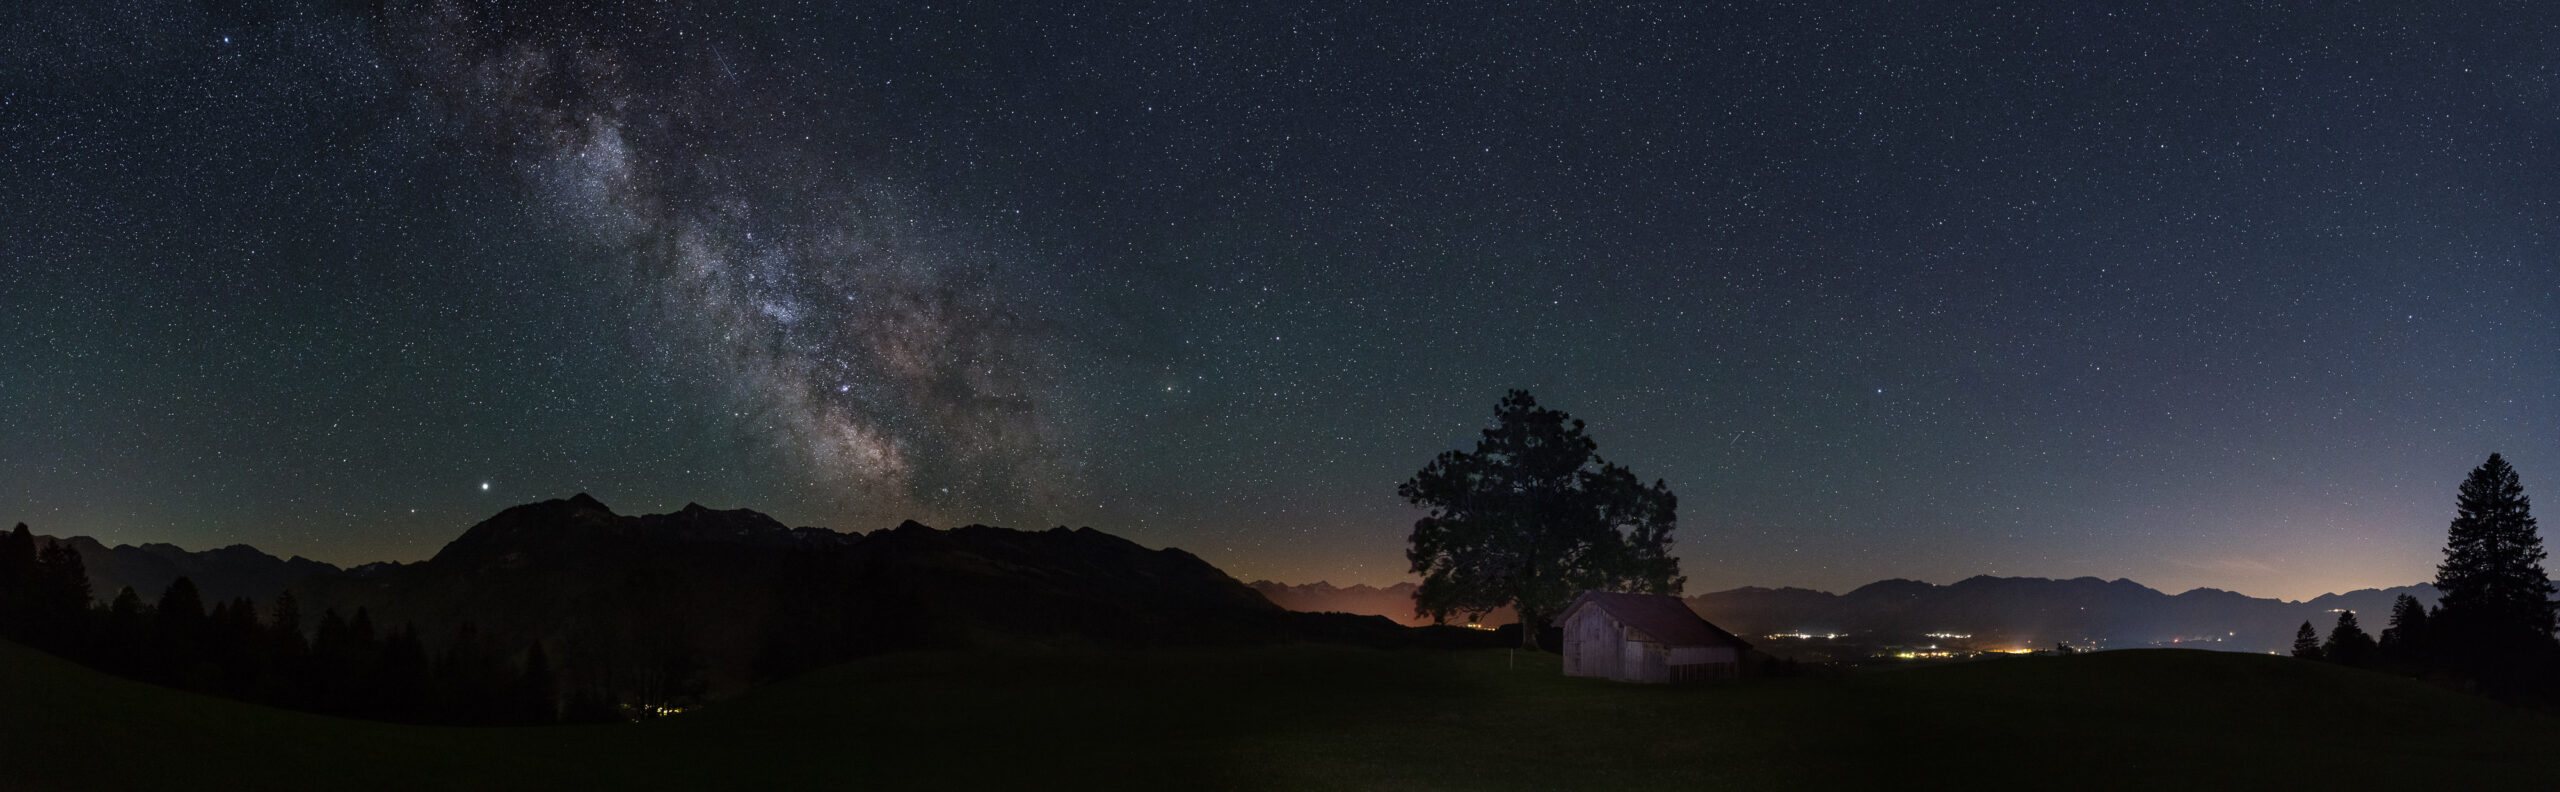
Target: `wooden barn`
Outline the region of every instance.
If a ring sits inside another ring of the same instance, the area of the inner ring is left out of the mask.
[[[1701,618],[1682,601],[1672,596],[1586,591],[1569,604],[1555,623],[1563,633],[1564,674],[1571,676],[1590,676],[1629,682],[1658,683],[1738,676],[1748,644]]]

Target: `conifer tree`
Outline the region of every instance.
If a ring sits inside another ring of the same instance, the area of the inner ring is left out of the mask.
[[[2305,621],[2300,627],[2294,642],[2292,653],[2293,657],[2315,660],[2321,660],[2323,656],[2318,634],[2309,622]]]
[[[2517,474],[2501,456],[2493,453],[2461,483],[2457,498],[2457,517],[2452,521],[2436,585],[2443,593],[2434,628],[2462,645],[2458,650],[2470,655],[2512,655],[2547,650],[2555,628],[2554,589],[2541,563],[2547,557]]]
[[[348,625],[345,619],[333,607],[325,609],[315,631],[312,648],[315,654],[334,654],[347,651],[347,647],[351,643]]]
[[[86,637],[93,597],[83,559],[68,543],[56,541],[38,550],[30,603],[36,614],[33,619],[39,640],[57,651],[71,650]]]
[[[0,544],[0,585],[23,585],[32,578],[36,556],[36,548],[31,531],[25,522],[17,523]]]
[[[436,663],[435,676],[443,691],[444,721],[455,723],[485,723],[498,722],[509,717],[502,703],[504,689],[509,681],[501,656],[493,650],[475,625],[466,621],[457,627],[444,652]]]
[[[347,623],[347,638],[349,645],[357,651],[369,657],[379,649],[374,623],[367,607],[360,605]]]
[[[156,607],[156,620],[158,632],[164,641],[190,644],[203,638],[209,618],[206,613],[199,590],[189,577],[180,576],[166,588]]]
[[[2375,651],[2375,642],[2369,635],[2362,631],[2352,610],[2343,610],[2321,651],[2325,658],[2340,665],[2357,666],[2369,665]]]
[[[105,639],[100,649],[104,665],[111,670],[130,675],[140,673],[143,664],[150,655],[153,631],[151,614],[137,592],[130,586],[124,586],[110,604],[107,612]]]
[[[2388,625],[2382,634],[2378,648],[2378,655],[2382,660],[2408,668],[2423,666],[2428,638],[2427,609],[2414,597],[2404,593],[2395,600]]]
[[[27,622],[34,612],[33,602],[37,571],[37,550],[30,530],[25,523],[18,523],[12,531],[0,538],[0,634],[24,639],[28,634]]]
[[[302,688],[299,697],[312,703],[319,711],[344,714],[356,707],[363,650],[355,640],[347,620],[332,607],[325,609],[315,629],[310,660],[310,672],[298,680]]]
[[[538,640],[527,651],[523,671],[514,688],[515,720],[520,723],[535,724],[547,724],[557,720],[558,709],[556,681],[546,654]]]
[[[290,591],[279,592],[274,602],[267,628],[275,654],[288,663],[308,653],[309,648],[302,630],[302,619],[297,600]]]
[[[172,582],[159,599],[155,611],[153,670],[163,682],[197,688],[209,681],[210,673],[200,673],[197,664],[205,658],[204,642],[209,632],[210,620],[204,609],[199,590],[190,578],[181,576]]]
[[[235,696],[245,693],[265,668],[273,662],[268,640],[259,621],[255,603],[246,597],[238,597],[217,607],[210,621],[206,642],[207,656],[222,670],[222,691]]]
[[[374,666],[368,682],[370,710],[375,717],[404,722],[422,722],[427,720],[431,706],[428,700],[430,663],[425,649],[412,624],[405,622],[390,630],[384,639],[379,661]]]

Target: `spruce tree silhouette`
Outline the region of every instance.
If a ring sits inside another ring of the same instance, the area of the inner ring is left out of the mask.
[[[274,651],[280,661],[298,658],[308,653],[309,645],[303,631],[303,620],[298,601],[289,590],[278,594],[271,607],[271,614],[265,625]]]
[[[2322,655],[2329,661],[2343,665],[2362,667],[2370,665],[2376,650],[2374,640],[2360,628],[2353,610],[2343,610],[2340,614],[2333,629],[2321,649]]]
[[[201,637],[207,618],[199,590],[190,578],[182,576],[173,581],[164,591],[155,608],[157,631],[162,638],[175,641],[194,641]]]
[[[332,607],[324,611],[314,633],[309,674],[304,680],[305,696],[316,710],[334,714],[351,714],[361,699],[361,675],[367,648],[357,641],[348,621]]]
[[[2323,659],[2319,636],[2310,623],[2306,621],[2299,627],[2291,652],[2294,657],[2315,660]]]
[[[155,633],[152,613],[132,586],[124,586],[109,604],[99,654],[103,669],[129,676],[145,674],[143,664],[150,655]]]
[[[36,637],[42,646],[64,654],[77,655],[80,642],[87,636],[92,596],[84,561],[69,544],[55,541],[37,551],[31,604],[37,615],[33,620]]]
[[[506,716],[500,703],[510,676],[502,672],[498,658],[474,623],[466,622],[458,626],[436,664],[435,674],[444,708],[439,719],[452,723],[488,723],[505,722]]]
[[[2377,651],[2380,661],[2403,671],[2414,672],[2422,670],[2428,664],[2428,611],[2413,595],[2401,594],[2395,600],[2388,625],[2382,634]]]
[[[34,603],[38,572],[36,547],[29,527],[24,523],[17,523],[13,530],[0,538],[0,635],[24,641],[29,639],[33,631],[31,623],[36,611]]]
[[[558,720],[557,686],[547,655],[538,641],[527,650],[523,669],[511,692],[511,704],[514,712],[510,722],[526,724],[547,724]]]
[[[202,643],[208,631],[209,618],[205,612],[199,590],[189,577],[180,576],[165,589],[155,608],[153,673],[157,679],[167,684],[200,689],[210,682],[212,675],[196,668],[202,657]]]
[[[434,702],[431,698],[430,665],[426,650],[412,624],[404,622],[390,631],[384,638],[380,657],[367,681],[372,716],[382,719],[405,722],[430,722]]]
[[[2436,585],[2444,594],[2438,610],[2428,619],[2438,659],[2480,683],[2483,691],[2504,698],[2529,697],[2553,683],[2544,669],[2560,656],[2560,645],[2554,644],[2555,611],[2550,598],[2555,589],[2541,563],[2547,557],[2516,471],[2495,452],[2461,483]]]
[[[252,699],[283,707],[305,709],[312,707],[308,682],[313,673],[309,640],[302,627],[303,620],[298,601],[289,590],[278,594],[270,606],[268,619],[261,622],[260,636],[265,643],[265,665],[259,671],[252,689]]]

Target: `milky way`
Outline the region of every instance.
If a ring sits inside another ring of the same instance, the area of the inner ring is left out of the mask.
[[[518,172],[538,205],[619,262],[614,281],[647,310],[632,318],[662,364],[718,371],[740,411],[839,505],[861,515],[903,516],[965,504],[984,510],[1053,501],[1067,486],[1057,455],[1059,422],[1050,418],[1043,317],[1021,294],[1007,290],[1002,263],[943,232],[882,176],[855,172],[815,146],[795,113],[800,97],[758,87],[745,48],[660,5],[534,7],[444,4],[383,20],[423,90],[433,94],[461,145],[487,147]]]
[[[240,543],[342,563],[421,558],[498,508],[583,491],[634,513],[702,503],[851,531],[923,522],[1087,526],[1195,553],[1244,579],[1398,582],[1414,513],[1394,487],[1437,453],[1470,444],[1507,388],[1587,420],[1605,456],[1680,494],[1676,551],[1693,586],[1796,585],[1842,590],[1879,579],[2086,575],[2292,597],[2426,579],[2439,559],[2455,483],[2494,450],[2513,462],[2531,493],[2560,485],[2560,168],[2558,4],[2232,7],[2059,3],[1438,3],[705,0],[253,0],[205,3],[22,0],[0,36],[0,524],[194,548]]]

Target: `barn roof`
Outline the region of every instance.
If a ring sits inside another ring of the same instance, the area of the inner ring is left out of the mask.
[[[1747,649],[1749,644],[1700,617],[1681,600],[1672,596],[1610,592],[1587,590],[1569,604],[1557,620],[1558,625],[1585,605],[1601,608],[1618,621],[1643,633],[1656,641],[1673,646],[1730,646]]]

